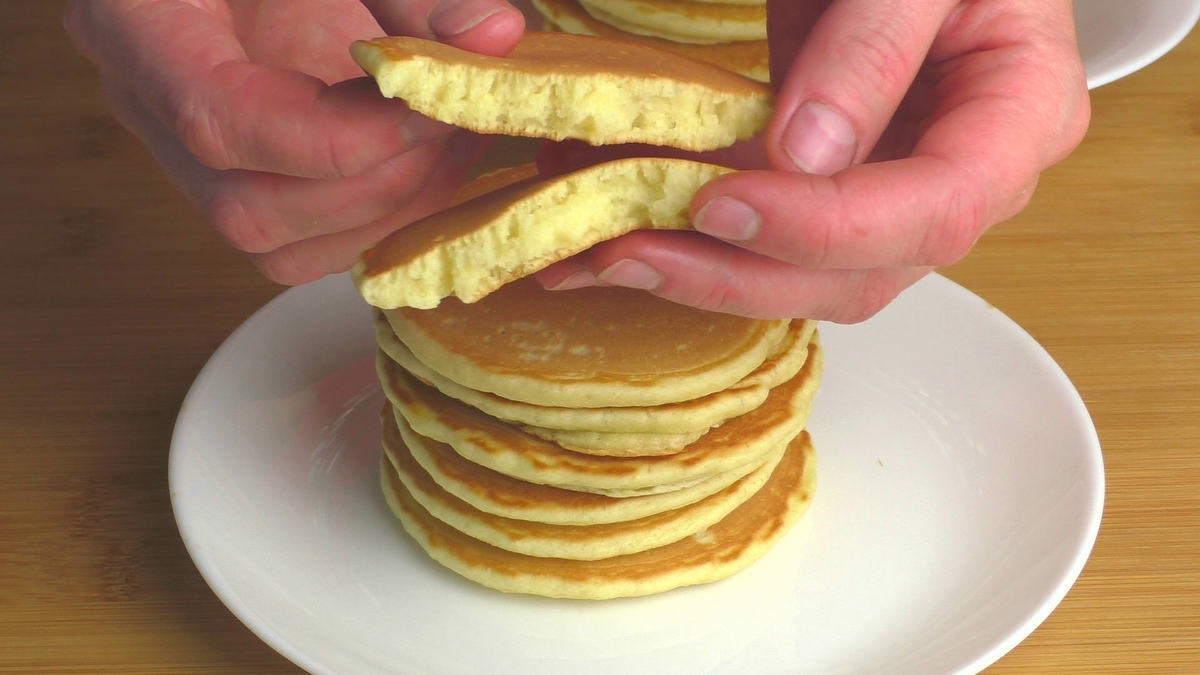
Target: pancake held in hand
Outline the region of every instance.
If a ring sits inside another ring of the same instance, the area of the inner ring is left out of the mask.
[[[698,3],[691,0],[579,0],[581,5],[596,19],[630,33],[662,38],[676,42],[703,44],[743,41],[761,41],[767,39],[765,5]]]
[[[405,529],[433,559],[474,582],[502,591],[568,598],[593,599],[646,595],[688,585],[712,582],[732,575],[758,559],[793,526],[810,505],[816,487],[815,458],[807,433],[800,434],[792,443],[765,485],[752,497],[719,522],[700,533],[671,544],[641,552],[594,561],[582,561],[526,556],[488,545],[462,533],[434,518],[413,499],[385,460],[381,479],[387,501]]]
[[[597,36],[626,41],[637,42],[709,63],[765,83],[770,80],[768,44],[766,40],[741,41],[699,45],[632,33],[617,28],[595,18],[582,7],[577,0],[533,0],[534,7],[560,30],[570,33]]]
[[[624,433],[683,434],[705,431],[727,420],[755,409],[767,398],[769,388],[799,372],[808,354],[805,341],[793,340],[788,349],[770,357],[757,369],[729,388],[696,399],[654,406],[635,406],[592,408],[572,408],[536,405],[514,401],[459,385],[435,372],[414,356],[390,329],[390,325],[377,314],[375,323],[377,340],[383,352],[394,364],[379,362],[381,379],[394,371],[403,370],[442,393],[496,418],[524,425],[554,429]],[[798,329],[788,331],[783,338],[796,338],[796,332],[804,333],[805,324],[797,322]]]
[[[358,289],[368,304],[389,310],[400,307],[432,308],[451,294],[471,304],[506,284],[609,239],[640,229],[689,229],[688,207],[693,194],[708,181],[732,171],[722,167],[682,159],[634,158],[603,163],[557,177],[517,183],[493,191],[399,229],[365,252],[351,271]]]
[[[701,531],[715,524],[748,499],[761,488],[782,456],[784,447],[768,456],[758,468],[719,492],[686,506],[631,521],[585,526],[549,524],[506,518],[480,511],[441,488],[413,457],[406,442],[384,444],[387,456],[408,493],[430,514],[464,534],[494,546],[525,555],[580,560],[594,560],[633,553],[668,544]],[[417,440],[410,431],[404,439]]]
[[[592,525],[636,520],[686,506],[721,491],[760,466],[752,463],[715,476],[687,488],[643,496],[621,497],[563,489],[518,480],[469,461],[445,444],[416,434],[389,405],[384,422],[384,447],[392,447],[402,442],[417,462],[444,490],[481,511],[508,518],[561,525]]]
[[[762,460],[767,454],[800,432],[808,416],[823,367],[819,345],[813,342],[803,369],[795,378],[773,389],[765,402],[751,412],[732,419],[708,433],[678,454],[650,457],[600,457],[573,452],[539,438],[448,397],[421,383],[381,353],[378,361],[385,393],[415,432],[422,436],[448,444],[466,459],[506,475],[529,482],[575,490],[621,496],[656,493],[692,486],[716,475]]]
[[[420,361],[441,376],[468,388],[535,405],[584,408],[652,406],[692,399],[729,388],[760,366],[783,339],[789,322],[752,319],[694,309],[633,289],[600,286],[561,293],[544,289],[530,277],[506,285],[477,303],[466,304],[452,298],[431,310],[404,309],[383,312],[395,334]]]
[[[377,81],[383,95],[403,99],[411,108],[431,118],[481,133],[554,139],[580,139],[593,144],[646,143],[697,151],[718,149],[749,138],[765,127],[771,113],[772,93],[768,87],[725,70],[669,52],[630,43],[561,33],[529,32],[506,57],[487,56],[461,50],[438,42],[408,37],[388,37],[352,44],[352,58]]]

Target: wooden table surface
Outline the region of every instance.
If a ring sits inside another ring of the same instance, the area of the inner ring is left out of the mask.
[[[7,0],[0,23],[0,462],[0,673],[300,673],[225,610],[194,568],[174,527],[166,481],[168,447],[175,415],[188,386],[211,353],[237,325],[280,291],[222,243],[162,177],[145,151],[106,115],[92,69],[72,52],[59,26],[58,2]],[[967,261],[945,272],[1007,313],[1044,344],[1078,386],[1095,420],[1104,448],[1108,480],[1107,504],[1099,540],[1078,584],[1043,626],[988,673],[1200,673],[1200,34],[1193,34],[1181,48],[1141,73],[1095,92],[1093,129],[1070,160],[1046,174],[1028,211],[987,235]]]

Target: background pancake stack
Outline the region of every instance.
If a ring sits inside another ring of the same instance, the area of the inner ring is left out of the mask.
[[[765,0],[738,0],[719,2],[704,0],[532,0],[532,4],[545,17],[546,29],[639,42],[713,64],[763,82],[769,81],[769,54],[767,44]]]
[[[755,320],[694,310],[625,288],[594,288],[556,294],[523,278],[470,305],[450,297],[433,310],[375,310],[379,374],[390,402],[383,413],[382,489],[403,526],[435,560],[474,581],[507,592],[594,599],[647,594],[727,577],[760,557],[809,506],[815,486],[815,458],[804,427],[821,374],[822,356],[813,322]]]

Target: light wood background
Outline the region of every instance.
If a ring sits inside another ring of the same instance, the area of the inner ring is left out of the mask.
[[[71,51],[58,23],[59,2],[5,0],[0,16],[0,592],[0,673],[187,673],[292,674],[301,672],[251,634],[210,592],[187,556],[174,527],[166,484],[167,451],[175,414],[189,384],[214,349],[246,317],[280,291],[224,246],[162,177],[144,150],[106,115],[91,68]],[[1095,92],[1093,128],[1079,152],[1045,176],[1029,210],[985,237],[969,260],[946,272],[1010,315],[1045,345],[1079,387],[1100,431],[1108,472],[1108,501],[1099,541],[1080,581],[1046,623],[988,673],[1200,673],[1200,35],[1194,34],[1182,47],[1145,71]]]

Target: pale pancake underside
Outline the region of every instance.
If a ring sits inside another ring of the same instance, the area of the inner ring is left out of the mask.
[[[528,32],[510,53],[502,58],[467,52],[441,43],[409,37],[389,37],[353,43],[350,54],[362,69],[375,78],[383,95],[403,99],[411,108],[431,118],[480,133],[555,139],[577,138],[593,144],[646,143],[697,151],[718,149],[749,138],[764,127],[770,115],[771,91],[757,83],[706,64],[696,64],[675,54],[640,45],[562,33]]]
[[[428,512],[439,520],[471,537],[500,548],[525,555],[578,560],[595,560],[633,553],[665,545],[702,531],[715,524],[755,494],[767,480],[783,454],[783,446],[769,455],[751,472],[719,492],[685,506],[632,521],[584,526],[550,524],[505,518],[479,510],[440,487],[413,457],[408,449],[421,441],[412,431],[400,429],[404,442],[384,446],[386,456],[410,495]]]
[[[769,50],[766,40],[729,42],[699,45],[628,32],[596,19],[575,0],[533,0],[532,4],[545,18],[546,28],[575,34],[590,35],[643,43],[715,65],[764,83],[770,80]]]
[[[683,586],[715,581],[732,575],[758,559],[793,526],[810,505],[816,487],[815,458],[806,432],[795,440],[765,485],[754,496],[710,528],[674,543],[641,552],[594,561],[583,561],[527,556],[500,549],[466,535],[434,518],[408,493],[385,458],[381,478],[386,499],[403,526],[434,560],[472,581],[500,591],[564,598],[599,599],[652,594]]]
[[[698,5],[688,0],[579,0],[581,5],[596,19],[630,33],[661,38],[683,43],[708,44],[743,41],[767,40],[765,6],[703,3]]]
[[[362,254],[351,271],[356,286],[367,303],[384,309],[401,307],[432,308],[452,294],[467,303],[476,302],[506,284],[529,275],[553,263],[634,230],[651,229],[676,230],[689,229],[688,206],[696,191],[713,179],[731,172],[729,168],[683,159],[641,157],[604,162],[566,174],[501,188],[402,227]]]
[[[380,376],[386,385],[390,374],[400,367],[444,394],[496,418],[524,425],[554,429],[623,433],[682,434],[705,431],[727,420],[755,409],[767,398],[769,387],[799,371],[808,355],[805,342],[792,342],[792,348],[768,358],[759,368],[728,389],[693,400],[658,406],[637,406],[614,408],[571,408],[539,406],[513,401],[462,386],[439,375],[414,356],[392,331],[386,321],[376,319],[375,323],[377,340],[383,352],[395,365],[379,362]],[[805,322],[798,330],[811,332],[811,323]],[[784,335],[785,340],[796,334],[794,328]]]
[[[665,491],[695,485],[711,477],[758,460],[802,431],[821,377],[822,361],[820,347],[815,341],[809,345],[809,356],[801,372],[792,380],[773,389],[763,405],[712,430],[693,445],[674,455],[651,457],[596,457],[569,451],[474,409],[417,381],[381,353],[378,360],[385,393],[414,430],[421,435],[450,445],[464,458],[519,480],[571,489],[623,496]]]

